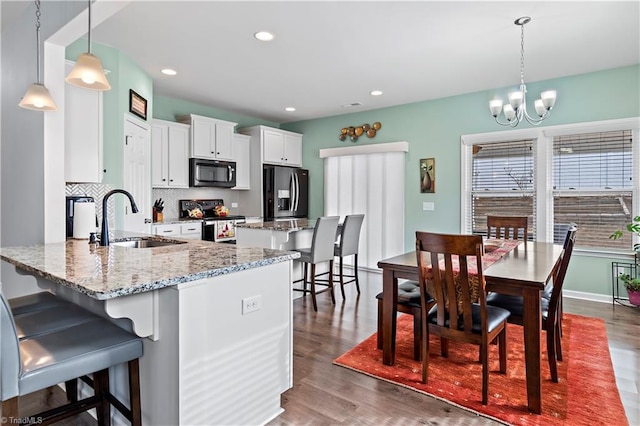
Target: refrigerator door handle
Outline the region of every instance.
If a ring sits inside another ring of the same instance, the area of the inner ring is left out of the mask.
[[[299,199],[299,187],[298,176],[295,172],[293,175],[294,187],[294,195],[293,212],[296,213],[298,209]]]

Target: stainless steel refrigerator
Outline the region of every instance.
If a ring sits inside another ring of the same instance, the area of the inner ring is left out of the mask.
[[[271,166],[265,165],[263,171],[263,216],[265,221],[274,220],[284,218],[306,218],[308,214],[308,178],[309,174],[308,170],[299,168],[279,166]]]

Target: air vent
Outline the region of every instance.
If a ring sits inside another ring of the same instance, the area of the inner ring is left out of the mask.
[[[343,104],[342,107],[345,108],[349,108],[353,107],[362,106],[362,103],[360,102],[352,102],[354,103]]]

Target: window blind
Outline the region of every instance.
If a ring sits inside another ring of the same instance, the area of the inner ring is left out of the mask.
[[[631,235],[627,234],[620,240],[609,240],[609,235],[618,229],[624,229],[626,224],[631,222],[633,215],[632,197],[633,193],[633,167],[632,134],[631,130],[617,131],[557,136],[553,138],[553,184],[554,226],[563,223],[577,223],[576,245],[580,247],[603,247],[623,249],[631,247]]]
[[[486,215],[501,215],[524,216],[529,217],[529,238],[535,238],[535,218],[534,214],[535,198],[535,159],[532,139],[527,139],[472,145],[472,176],[471,188],[472,233],[486,234]]]

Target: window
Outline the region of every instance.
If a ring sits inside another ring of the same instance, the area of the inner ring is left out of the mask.
[[[626,224],[632,222],[632,194],[633,184],[632,139],[630,130],[560,136],[553,138],[553,187],[554,223],[575,223],[579,226],[576,238],[576,245],[582,247],[604,247],[619,248],[631,246],[631,235],[625,234],[622,241],[612,240],[608,238],[615,229],[624,229]]]
[[[518,140],[479,145],[474,145],[472,151],[472,192],[471,196],[472,232],[478,234],[485,234],[487,229],[486,215],[502,215],[507,214],[517,216],[527,216],[531,218],[528,225],[530,236],[535,235],[534,216],[534,209],[535,201],[533,140]]]
[[[462,209],[462,232],[485,233],[487,214],[529,215],[529,239],[562,242],[568,225],[575,222],[578,226],[576,246],[585,250],[618,249],[628,251],[633,247],[632,235],[626,233],[622,240],[610,240],[609,235],[632,221],[633,217],[640,214],[640,161],[639,118],[530,129],[461,136],[463,145],[461,162],[463,174]]]

